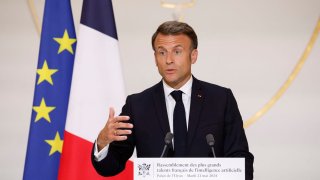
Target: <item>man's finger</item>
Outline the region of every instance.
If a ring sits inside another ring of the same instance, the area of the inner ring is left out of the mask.
[[[119,129],[114,131],[114,136],[121,136],[125,135],[129,135],[133,132],[130,130],[121,130]]]
[[[115,136],[114,139],[116,141],[123,141],[127,139],[127,136]]]
[[[114,118],[114,120],[115,122],[126,121],[130,119],[130,117],[128,116],[118,116]]]
[[[109,110],[109,119],[113,118],[115,113],[115,111],[113,107],[110,107]]]
[[[123,128],[133,128],[133,125],[130,123],[118,122],[120,123],[116,123],[115,126],[116,129]]]

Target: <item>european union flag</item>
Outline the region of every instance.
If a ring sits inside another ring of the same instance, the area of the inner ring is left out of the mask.
[[[46,0],[43,19],[38,66],[36,72],[37,74],[30,127],[28,144],[23,179],[30,179],[34,180],[39,179],[57,179],[58,172],[64,137],[63,136],[65,126],[73,67],[76,42],[76,38],[73,21],[70,0]]]

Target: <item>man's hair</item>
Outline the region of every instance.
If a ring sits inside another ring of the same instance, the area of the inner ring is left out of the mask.
[[[186,35],[190,38],[191,42],[191,49],[197,49],[198,43],[197,35],[196,34],[192,27],[185,23],[176,21],[167,21],[160,25],[152,37],[152,47],[154,51],[155,49],[154,43],[158,34],[169,35],[178,35],[182,34]]]

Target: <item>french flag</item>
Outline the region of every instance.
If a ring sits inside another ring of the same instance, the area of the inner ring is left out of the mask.
[[[120,110],[125,101],[125,96],[124,85],[119,54],[118,41],[111,0],[84,0],[83,5],[80,24],[78,31],[78,39],[77,50],[75,58],[67,118],[64,136],[64,141],[62,154],[60,163],[58,179],[62,180],[79,179],[110,179],[114,180],[133,179],[133,165],[131,161],[128,161],[126,168],[123,172],[116,176],[107,178],[100,176],[94,169],[91,163],[91,152],[93,144],[99,133],[106,123],[108,116],[108,111],[109,107],[114,107],[116,111]]]

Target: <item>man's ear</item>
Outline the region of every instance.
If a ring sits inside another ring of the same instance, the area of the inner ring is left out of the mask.
[[[198,50],[197,49],[193,49],[191,53],[191,62],[192,64],[196,63],[198,55]]]
[[[154,51],[154,57],[155,65],[158,66],[157,60],[156,57],[156,51]]]

